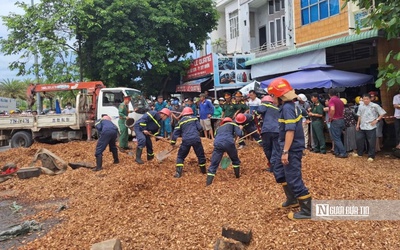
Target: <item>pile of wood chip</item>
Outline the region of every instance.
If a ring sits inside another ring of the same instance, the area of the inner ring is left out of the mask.
[[[120,164],[114,166],[111,153],[105,150],[103,161],[103,171],[94,172],[87,168],[69,169],[64,173],[56,176],[42,175],[37,178],[22,180],[15,177],[0,184],[0,193],[13,190],[13,198],[35,203],[52,200],[68,199],[67,209],[60,212],[44,210],[29,218],[42,222],[54,216],[62,221],[48,233],[25,245],[19,249],[88,249],[92,244],[109,239],[117,238],[121,240],[123,249],[213,249],[224,225],[235,225],[252,230],[252,240],[246,249],[290,249],[294,248],[317,249],[333,248],[360,249],[400,249],[399,235],[400,225],[397,221],[310,221],[294,222],[287,219],[288,211],[277,207],[285,199],[282,187],[276,184],[272,174],[264,171],[266,167],[266,161],[261,147],[252,142],[248,142],[248,146],[238,152],[242,162],[240,179],[235,179],[232,167],[225,170],[219,169],[212,185],[205,187],[206,177],[200,173],[195,154],[191,152],[185,162],[183,178],[174,179],[176,152],[160,164],[155,160],[139,165],[134,162],[134,157],[126,153],[120,153]],[[356,200],[361,199],[379,200],[383,199],[394,200],[399,199],[400,177],[400,160],[380,154],[373,163],[368,163],[366,157],[358,158],[339,159],[330,154],[322,155],[309,152],[303,159],[303,178],[314,199]],[[67,162],[94,162],[94,154],[96,142],[82,142],[51,145],[35,143],[29,148],[12,149],[0,153],[0,166],[12,161],[19,167],[27,167],[38,149],[45,148],[53,152]],[[203,143],[209,164],[213,147],[211,140],[203,139]],[[169,148],[164,141],[153,142],[156,153]],[[130,142],[131,147],[135,148],[134,142]]]

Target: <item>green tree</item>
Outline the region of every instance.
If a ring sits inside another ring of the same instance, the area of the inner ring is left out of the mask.
[[[15,5],[23,10],[25,14],[19,14],[11,13],[10,15],[2,17],[4,23],[7,27],[9,31],[7,38],[0,40],[1,50],[5,55],[20,55],[18,59],[10,64],[10,69],[18,69],[18,75],[28,75],[37,74],[47,79],[51,82],[69,82],[77,79],[77,75],[78,69],[76,65],[76,56],[78,52],[79,45],[76,39],[77,20],[79,13],[79,6],[80,1],[72,0],[42,0],[34,6],[23,2],[16,2]],[[33,59],[36,54],[40,59],[38,67],[34,64]]]
[[[0,81],[0,96],[9,98],[25,100],[26,98],[26,92],[28,84],[26,82],[13,79],[4,79]]]
[[[212,0],[93,0],[93,2],[86,2],[83,11],[87,14],[88,18],[80,22],[80,27],[84,27],[88,30],[81,30],[83,41],[83,52],[85,56],[85,71],[90,79],[103,79],[107,85],[116,86],[147,85],[154,86],[159,89],[165,89],[167,82],[175,74],[183,74],[189,63],[183,58],[193,50],[190,44],[194,44],[196,48],[200,49],[207,38],[208,33],[217,25],[218,15]]]
[[[349,0],[346,2],[353,2],[362,8],[368,9],[370,13],[364,20],[365,24],[374,28],[384,30],[386,34],[388,40],[393,39],[397,39],[399,35],[400,31],[400,1],[385,1],[379,0],[375,1],[365,0]],[[400,72],[393,62],[400,61],[400,51],[392,51],[386,56],[386,61],[387,65],[379,67],[379,73],[377,81],[375,83],[377,88],[381,87],[385,82],[388,88],[392,87],[396,85],[400,85]],[[374,2],[376,6],[372,6]]]

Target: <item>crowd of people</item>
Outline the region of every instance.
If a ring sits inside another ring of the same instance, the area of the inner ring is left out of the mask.
[[[268,86],[268,94],[259,98],[253,90],[246,98],[239,90],[233,94],[225,93],[223,97],[214,100],[205,93],[201,93],[197,101],[187,97],[182,104],[177,98],[166,102],[162,96],[158,97],[151,110],[145,113],[133,126],[137,142],[135,162],[143,164],[142,154],[145,147],[147,152],[147,161],[151,161],[154,157],[151,137],[169,138],[171,145],[175,148],[181,137],[181,141],[177,154],[174,178],[182,178],[185,160],[192,147],[197,157],[200,172],[207,175],[206,182],[207,186],[212,184],[225,153],[232,164],[235,177],[239,179],[241,162],[237,150],[245,146],[244,137],[251,136],[262,147],[267,159],[268,171],[272,172],[277,183],[281,185],[287,199],[280,205],[284,208],[300,206],[300,211],[287,215],[291,219],[309,219],[311,215],[311,196],[301,177],[301,160],[307,149],[316,153],[327,154],[326,140],[331,140],[331,151],[337,158],[346,158],[351,154],[356,157],[360,157],[367,151],[369,163],[374,161],[376,152],[381,145],[382,129],[381,124],[386,113],[376,101],[376,93],[367,93],[355,99],[356,103],[351,106],[345,98],[340,98],[334,89],[330,89],[327,97],[316,92],[309,95],[295,93],[289,82],[279,77]],[[105,116],[95,124],[101,134],[105,133],[104,129],[109,127],[112,132],[106,139],[99,140],[96,152],[97,166],[95,170],[101,170],[101,155],[108,143],[114,158],[114,164],[119,162],[115,144],[110,142],[116,135],[116,127],[112,128],[109,117]],[[201,135],[214,140],[214,147],[208,170],[206,166],[206,158],[201,139]],[[120,120],[126,120],[129,112],[127,104],[130,100],[128,95],[119,108]],[[396,122],[400,121],[400,92],[394,99]],[[126,131],[121,131],[119,148],[128,149]],[[397,139],[396,144],[399,149],[399,123],[396,127]],[[127,129],[121,121],[120,129]]]

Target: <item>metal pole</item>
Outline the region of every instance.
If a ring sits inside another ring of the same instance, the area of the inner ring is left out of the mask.
[[[38,62],[38,58],[37,51],[34,54],[34,62],[35,72],[36,80],[36,84],[39,84],[39,73]],[[38,114],[41,114],[42,110],[42,102],[41,97],[39,92],[36,93],[37,105],[37,110]],[[31,0],[31,4],[33,8],[34,6],[34,0]],[[37,49],[37,45],[36,48]]]

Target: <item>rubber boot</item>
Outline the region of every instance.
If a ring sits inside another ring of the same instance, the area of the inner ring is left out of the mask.
[[[101,171],[102,169],[102,156],[100,155],[101,156],[97,156],[96,159],[96,168],[92,169],[94,171]]]
[[[154,153],[152,154],[147,154],[147,160],[149,161],[154,159]]]
[[[183,167],[176,167],[176,172],[174,176],[175,178],[179,178],[183,175],[182,174]]]
[[[200,168],[200,170],[202,174],[206,174],[206,167],[204,166],[199,166]]]
[[[293,193],[289,187],[286,182],[281,184],[283,185],[282,186],[286,196],[286,201],[281,204],[281,207],[284,208],[289,208],[298,207],[299,205],[299,204],[296,198],[295,198]]]
[[[307,195],[303,196],[302,196],[298,198],[298,201],[300,205],[300,211],[295,213],[291,212],[288,214],[288,218],[294,220],[298,220],[311,219],[311,201],[312,199],[310,194]]]
[[[114,161],[113,164],[119,164],[118,151],[117,150],[114,152],[112,152]]]
[[[143,149],[138,147],[137,146],[136,153],[136,159],[135,161],[139,164],[144,164],[144,163],[141,158],[142,153]]]
[[[240,167],[234,167],[233,170],[234,168],[235,177],[238,178],[240,177]]]
[[[207,175],[206,186],[207,186],[211,185],[213,181],[214,177],[214,175],[210,174]]]

